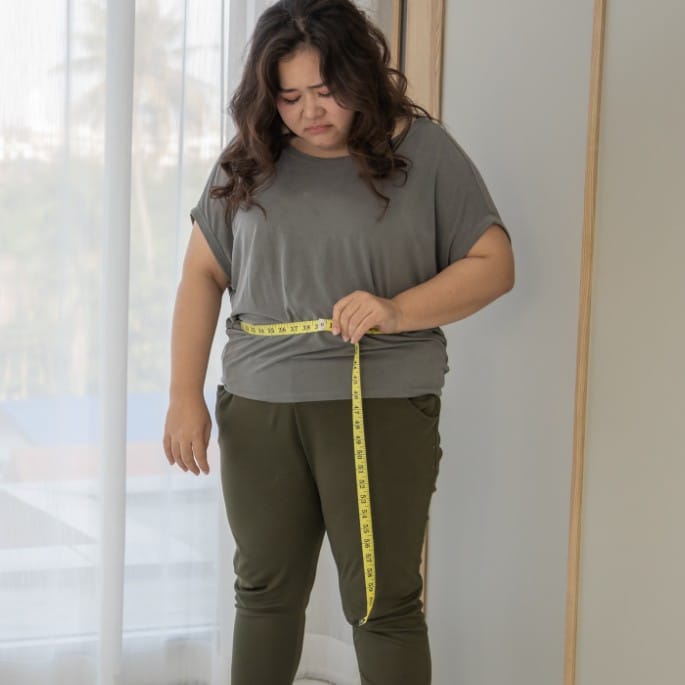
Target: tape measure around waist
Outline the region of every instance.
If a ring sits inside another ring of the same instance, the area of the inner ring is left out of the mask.
[[[366,615],[359,621],[358,626],[366,623],[373,607],[376,589],[375,553],[372,520],[371,499],[364,432],[359,343],[355,344],[352,372],[352,416],[358,514],[359,521],[366,597]],[[249,334],[265,336],[272,336],[314,333],[332,330],[332,319],[318,319],[316,320],[270,324],[252,324],[240,321],[240,327]],[[367,334],[382,333],[376,329],[370,329]]]

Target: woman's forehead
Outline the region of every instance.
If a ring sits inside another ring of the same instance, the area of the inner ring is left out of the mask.
[[[320,71],[320,62],[318,52],[312,49],[302,49],[279,60],[278,68],[280,92],[288,92],[294,90],[319,88],[325,85],[323,77]]]

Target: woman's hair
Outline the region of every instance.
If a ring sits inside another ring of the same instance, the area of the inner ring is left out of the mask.
[[[236,133],[222,153],[219,162],[229,178],[226,186],[213,186],[210,197],[227,199],[226,218],[239,207],[247,209],[255,204],[265,210],[252,196],[270,180],[275,172],[275,162],[294,134],[286,129],[276,107],[280,84],[278,66],[280,60],[290,56],[301,48],[314,48],[319,52],[321,76],[338,104],[355,111],[347,142],[350,155],[371,191],[385,202],[384,215],[390,200],[376,188],[373,179],[385,178],[397,171],[403,172],[406,183],[408,158],[394,152],[409,131],[409,123],[402,129],[395,143],[392,139],[397,120],[423,116],[435,120],[425,109],[406,96],[407,80],[403,73],[389,65],[390,52],[384,35],[351,0],[278,0],[260,15],[249,43],[249,51],[241,80],[230,101],[229,110],[236,127]]]

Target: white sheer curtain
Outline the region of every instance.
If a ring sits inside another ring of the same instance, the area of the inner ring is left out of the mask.
[[[200,194],[211,165],[233,132],[225,107],[240,75],[246,38],[269,0],[55,0],[0,4],[0,83],[0,281],[0,682],[4,685],[139,685],[228,684],[234,612],[232,545],[221,496],[215,426],[210,447],[210,475],[197,477],[169,466],[160,447],[168,391],[170,321],[184,250],[191,227],[188,212]],[[343,685],[359,682],[349,627],[341,612],[335,568],[326,542],[308,612],[307,633],[298,679],[314,678]],[[210,361],[206,397],[212,415],[228,306],[225,301]],[[361,5],[373,13],[373,2]]]

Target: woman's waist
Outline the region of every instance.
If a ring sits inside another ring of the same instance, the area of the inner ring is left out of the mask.
[[[328,331],[299,335],[265,336],[253,335],[240,330],[231,330],[222,355],[224,365],[239,366],[247,373],[268,372],[277,367],[283,367],[293,373],[314,374],[332,373],[332,368],[338,368],[340,373],[347,373],[351,368],[354,357],[355,346]],[[398,334],[378,334],[363,336],[359,342],[361,370],[379,369],[381,373],[393,373],[405,366],[413,367],[412,376],[421,369],[445,367],[447,360],[446,343],[441,331],[434,329],[429,331]]]
[[[345,399],[351,397],[354,346],[334,336],[330,346],[309,339],[317,336],[304,336],[294,344],[292,340],[255,337],[251,339],[229,340],[222,355],[223,367],[223,380],[227,388],[236,394],[259,399],[278,398],[271,401],[300,401],[324,399]],[[362,395],[366,397],[407,397],[429,393],[439,393],[448,369],[445,347],[439,339],[384,343],[369,335],[369,342],[366,346],[364,337],[360,342],[360,374]]]

